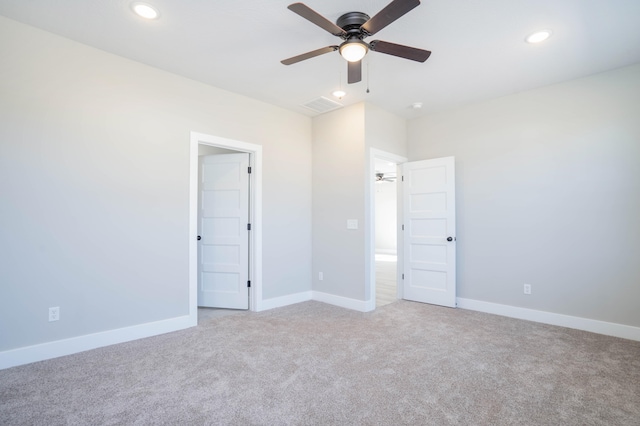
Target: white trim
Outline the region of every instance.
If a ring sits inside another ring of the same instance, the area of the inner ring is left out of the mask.
[[[313,300],[333,305],[362,312],[367,312],[372,310],[368,301],[363,301],[344,297],[326,293],[316,291],[312,291],[312,300]]]
[[[566,315],[494,303],[470,299],[457,298],[457,304],[458,308],[466,309],[537,322],[542,323],[570,328],[632,340],[640,341],[640,327],[637,327]]]
[[[189,234],[189,309],[190,315],[197,321],[197,220],[198,180],[198,144],[220,147],[233,150],[250,153],[252,170],[251,179],[251,221],[252,225],[250,249],[250,275],[251,282],[249,307],[251,311],[263,311],[262,302],[262,146],[195,132],[190,133],[190,169]]]
[[[307,291],[303,292],[297,293],[274,298],[266,299],[262,301],[262,310],[266,310],[281,307],[312,300],[313,295],[311,291]]]
[[[369,299],[365,302],[366,306],[365,312],[375,310],[376,291],[375,280],[376,278],[375,267],[375,180],[373,177],[375,174],[375,160],[378,159],[396,163],[398,165],[407,162],[407,158],[391,153],[374,148],[369,148],[368,166],[365,171],[365,222],[367,225],[365,235],[365,293],[369,293]],[[402,234],[399,230],[397,246],[398,265],[401,265],[402,253]],[[397,267],[397,278],[398,298],[401,298],[400,285],[401,268]],[[396,180],[398,202],[400,201],[399,180]],[[399,211],[397,224],[399,229],[400,225],[401,211]],[[402,206],[399,202],[398,209]]]
[[[0,369],[3,369],[73,354],[110,345],[117,344],[189,328],[197,325],[190,315],[180,317],[101,332],[19,348],[11,350],[0,352]]]

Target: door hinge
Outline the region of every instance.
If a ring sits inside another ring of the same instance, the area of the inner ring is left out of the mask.
[[[402,183],[404,180],[404,176],[402,176],[401,179]]]
[[[402,230],[404,231],[404,223],[402,226]]]
[[[248,174],[251,174],[252,172],[252,168],[250,165],[248,168]]]
[[[251,223],[247,224],[247,230],[250,231],[251,229],[251,224],[249,224]]]
[[[402,274],[402,278],[404,281],[404,274]]]
[[[251,286],[251,281],[249,281],[251,280],[247,281],[247,287],[250,288]]]

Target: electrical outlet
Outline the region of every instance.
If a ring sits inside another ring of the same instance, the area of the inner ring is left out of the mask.
[[[531,293],[531,285],[529,284],[524,284],[524,294],[530,295]]]
[[[58,307],[50,307],[49,310],[49,322],[58,321],[60,318],[60,308]]]
[[[323,281],[323,272],[319,272],[318,275],[318,279],[319,281]]]

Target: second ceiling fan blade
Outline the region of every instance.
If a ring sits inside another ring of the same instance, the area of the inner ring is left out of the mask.
[[[302,3],[294,3],[288,6],[288,8],[295,13],[311,22],[327,31],[336,36],[341,36],[346,34],[344,30],[333,23],[304,4]]]
[[[420,0],[394,0],[360,27],[360,28],[370,35],[372,35],[378,32],[419,5],[420,5]]]
[[[289,58],[281,61],[281,63],[285,65],[289,65],[308,59],[324,54],[332,52],[338,50],[338,46],[329,46],[322,48]]]
[[[356,62],[348,62],[348,84],[356,83],[361,81],[362,77],[362,64],[361,60]]]
[[[420,62],[425,62],[431,54],[430,51],[383,41],[375,40],[370,43],[370,48],[374,51],[399,57]]]

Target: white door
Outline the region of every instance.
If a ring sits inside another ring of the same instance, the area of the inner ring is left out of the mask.
[[[198,306],[237,309],[248,309],[249,237],[249,153],[244,153],[201,156],[199,160],[199,225],[198,298]]]
[[[406,163],[402,164],[403,174],[403,224],[404,228],[403,299],[452,307],[456,307],[456,289],[455,266],[456,257],[454,156],[436,159]]]

